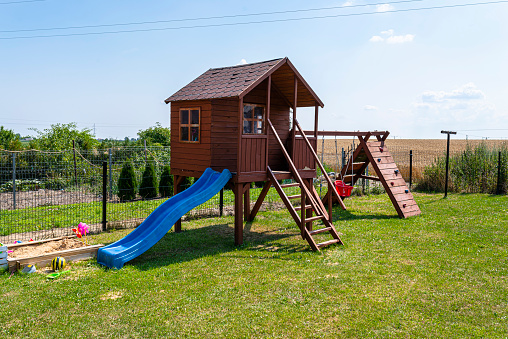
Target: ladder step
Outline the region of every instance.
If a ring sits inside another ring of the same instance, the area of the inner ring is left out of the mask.
[[[296,183],[285,184],[279,185],[283,188],[290,187],[299,187],[300,185],[297,181]]]
[[[302,210],[302,207],[300,206],[294,208],[296,209],[294,210],[298,211]],[[305,205],[305,209],[308,210],[306,209],[310,209],[313,207],[310,205]]]
[[[324,247],[337,243],[341,242],[340,241],[339,239],[334,239],[320,243],[317,244],[317,247],[320,248]]]
[[[309,222],[317,220],[320,220],[325,218],[325,216],[321,215],[320,216],[316,216],[308,218],[305,219],[305,222]]]
[[[324,228],[323,228],[315,230],[309,232],[310,235],[313,235],[322,233],[327,232],[332,230],[332,228],[330,227],[326,227]]]
[[[301,198],[301,194],[297,195],[295,195],[287,196],[288,199],[294,199]]]

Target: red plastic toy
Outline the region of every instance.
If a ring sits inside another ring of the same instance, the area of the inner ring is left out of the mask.
[[[347,185],[340,180],[336,180],[335,183],[336,189],[340,197],[345,198],[343,197],[348,197],[350,196],[353,189],[353,187],[348,185]]]

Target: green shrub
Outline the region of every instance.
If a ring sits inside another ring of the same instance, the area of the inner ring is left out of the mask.
[[[66,181],[62,178],[57,178],[50,178],[45,181],[44,186],[46,189],[55,190],[60,190],[65,188],[66,186]]]
[[[173,177],[170,173],[170,166],[165,166],[161,174],[159,185],[159,191],[162,197],[169,197],[173,195]]]
[[[157,180],[153,163],[147,163],[144,170],[139,192],[142,198],[153,198],[158,195],[157,188]]]
[[[132,200],[136,197],[137,183],[133,165],[131,161],[126,161],[123,166],[118,181],[118,196],[121,201]]]

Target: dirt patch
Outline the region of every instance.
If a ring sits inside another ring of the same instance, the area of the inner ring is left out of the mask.
[[[41,189],[34,191],[16,192],[15,203],[14,207],[14,201],[13,192],[8,192],[0,193],[0,209],[4,210],[21,209],[38,207],[42,206],[63,205],[79,203],[85,203],[95,201],[101,201],[103,197],[93,194],[79,191],[75,192],[70,192],[63,190],[54,190]]]
[[[81,240],[75,239],[64,239],[60,240],[52,241],[37,245],[29,246],[25,246],[13,249],[13,252],[9,253],[8,256],[10,258],[21,258],[32,257],[36,256],[55,252],[83,247],[86,247]]]

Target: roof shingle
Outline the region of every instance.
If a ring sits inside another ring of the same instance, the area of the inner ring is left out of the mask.
[[[239,96],[246,88],[261,77],[279,62],[284,59],[281,58],[272,60],[242,65],[227,67],[210,69],[165,100],[166,103],[174,101],[207,99],[233,97]]]

